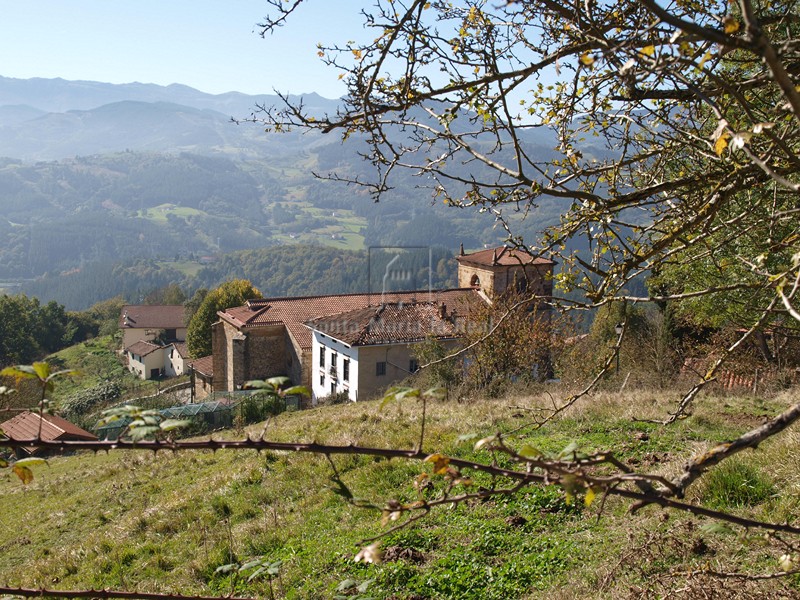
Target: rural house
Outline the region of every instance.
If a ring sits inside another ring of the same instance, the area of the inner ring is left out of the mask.
[[[303,385],[321,392],[320,362],[321,346],[326,345],[326,361],[330,361],[331,344],[347,342],[329,335],[327,339],[318,337],[318,354],[314,354],[314,326],[331,326],[323,318],[345,315],[354,324],[361,323],[365,314],[374,314],[382,306],[395,305],[387,314],[394,314],[398,306],[418,306],[400,313],[399,319],[410,318],[412,310],[431,312],[441,315],[439,323],[444,340],[455,334],[444,328],[444,320],[455,324],[461,314],[465,319],[473,302],[485,302],[511,288],[521,291],[526,290],[545,296],[551,296],[553,261],[534,257],[522,251],[501,247],[466,254],[463,249],[457,258],[459,288],[434,291],[419,291],[257,299],[248,301],[245,305],[218,312],[219,320],[212,327],[213,391],[234,391],[248,380],[287,375],[294,384]],[[379,386],[371,381],[365,381],[365,387],[358,391],[358,397],[362,399],[407,375],[410,369],[401,369],[398,361],[390,375],[374,375],[382,379]],[[413,367],[411,347],[419,340],[392,339],[387,330],[382,336],[383,346],[403,347],[406,355],[401,361]],[[366,356],[373,354],[375,345],[347,345],[357,349],[362,366]],[[335,390],[344,391],[344,366],[337,364]],[[325,385],[326,395],[332,390],[330,378],[326,376]],[[354,311],[366,310],[360,317]],[[379,367],[374,363],[371,368],[377,371]],[[351,361],[348,368],[356,366]]]
[[[315,400],[330,394],[346,393],[352,401],[378,394],[392,382],[399,380],[417,371],[418,363],[414,351],[414,346],[428,339],[434,339],[447,346],[455,345],[460,336],[457,323],[459,316],[455,310],[448,314],[446,305],[435,302],[416,302],[408,304],[399,302],[363,308],[316,319],[306,324],[313,334],[311,362],[314,370],[311,389]]]
[[[143,380],[161,377],[171,377],[181,375],[185,371],[184,361],[187,356],[185,343],[186,335],[186,326],[184,322],[184,305],[124,305],[121,311],[119,325],[123,335],[123,353],[129,370]]]

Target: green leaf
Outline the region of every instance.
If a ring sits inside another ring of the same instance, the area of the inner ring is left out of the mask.
[[[40,380],[45,381],[49,378],[50,374],[50,367],[49,363],[45,362],[34,362],[32,366],[35,374]]]
[[[352,579],[346,579],[341,581],[339,585],[337,586],[336,591],[339,592],[346,592],[353,589],[357,587],[358,583]]]
[[[263,557],[261,558],[253,559],[243,564],[239,567],[239,571],[242,572],[253,568],[257,566],[262,565],[263,561]]]
[[[722,522],[714,521],[703,524],[700,529],[704,532],[708,534],[718,534],[722,535],[733,534],[736,532],[727,524]]]
[[[312,395],[308,387],[299,385],[297,386],[293,386],[281,391],[283,395],[301,395],[309,397]]]
[[[543,457],[543,453],[538,449],[526,443],[518,452],[519,455],[524,458],[533,460],[538,459]]]
[[[558,456],[561,459],[576,458],[577,454],[578,446],[577,442],[573,441],[567,445],[564,449],[562,449]]]
[[[26,365],[15,365],[17,366],[7,367],[0,371],[0,376],[13,377],[18,379],[23,378],[33,378],[38,377],[32,366]]]
[[[13,464],[18,465],[25,467],[37,466],[44,464],[48,464],[46,460],[42,458],[34,457],[30,457],[28,458],[20,459]]]
[[[0,459],[0,468],[4,468],[8,467],[9,463],[5,459],[1,458]]]
[[[229,573],[235,570],[239,566],[235,563],[228,563],[230,564],[221,565],[215,569],[215,573]]]
[[[192,423],[190,420],[166,419],[158,425],[162,431],[169,431],[187,426]]]
[[[271,385],[275,388],[278,389],[284,385],[288,384],[291,380],[287,377],[283,376],[269,378],[265,381]]]
[[[437,386],[437,387],[430,388],[424,391],[422,395],[426,397],[441,400],[446,397],[446,389],[442,387]]]

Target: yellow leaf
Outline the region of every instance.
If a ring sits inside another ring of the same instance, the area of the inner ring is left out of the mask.
[[[362,55],[361,51],[357,49],[353,49],[352,52],[355,58],[357,59],[361,59]]]
[[[655,46],[653,45],[649,45],[647,46],[646,46],[641,49],[641,53],[647,56],[653,56],[655,53]]]
[[[727,132],[723,132],[716,141],[714,145],[714,149],[718,156],[721,156],[723,152],[724,152],[728,145],[728,140],[731,136]]]
[[[28,467],[24,466],[20,466],[15,464],[12,469],[14,473],[18,476],[24,485],[28,484],[34,479],[32,471]]]
[[[594,57],[588,51],[583,53],[580,57],[580,61],[583,65],[588,66],[592,65],[595,61]]]
[[[591,487],[589,487],[586,492],[584,499],[584,502],[586,507],[590,507],[595,498],[596,495],[594,491]]]
[[[434,474],[442,475],[447,473],[447,470],[450,460],[449,458],[440,454],[436,453],[429,456],[425,459],[425,462],[433,462],[433,470]]]
[[[740,23],[734,17],[726,16],[723,21],[724,32],[727,34],[732,34],[737,32],[740,28]]]

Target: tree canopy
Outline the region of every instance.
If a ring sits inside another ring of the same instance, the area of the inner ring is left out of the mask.
[[[189,353],[194,359],[212,354],[212,324],[218,320],[217,312],[231,307],[243,305],[247,300],[261,297],[261,293],[248,281],[243,279],[233,279],[207,293],[188,324],[186,342]]]
[[[263,120],[275,130],[312,129],[367,141],[365,157],[376,165],[374,178],[359,175],[349,181],[368,187],[378,200],[387,194],[397,173],[410,169],[440,202],[487,212],[507,230],[509,242],[559,259],[558,288],[563,295],[581,291],[586,301],[566,308],[598,307],[615,299],[705,302],[705,312],[721,311],[744,330],[740,343],[761,328],[796,324],[800,315],[793,302],[800,288],[800,244],[797,237],[800,127],[798,12],[794,1],[706,0],[584,2],[566,5],[548,0],[496,3],[479,0],[458,1],[379,1],[373,10],[365,12],[365,25],[374,33],[369,42],[320,46],[320,57],[341,73],[349,92],[340,111],[323,119],[307,117],[298,104],[264,110]],[[516,233],[513,218],[551,199],[561,203],[561,223],[524,239]],[[285,22],[300,2],[270,2],[274,13],[263,22],[264,34]],[[657,273],[659,283],[648,295],[629,294],[632,279]],[[555,147],[547,154],[532,142],[541,130],[551,130]],[[713,368],[698,385],[714,378]]]

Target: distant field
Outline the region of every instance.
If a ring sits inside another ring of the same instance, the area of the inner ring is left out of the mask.
[[[178,206],[170,203],[166,203],[143,211],[144,217],[156,222],[166,223],[167,219],[167,216],[171,214],[180,217],[186,217],[196,215],[205,215],[203,211],[189,207]]]
[[[195,261],[164,261],[159,263],[165,267],[171,268],[180,272],[186,276],[191,277],[195,276],[203,267],[203,265]]]

